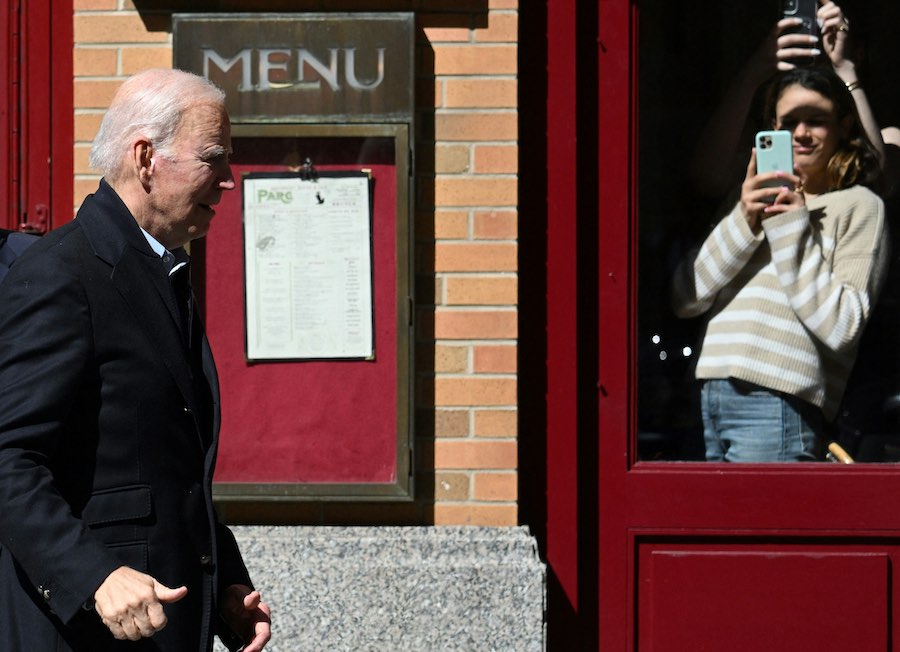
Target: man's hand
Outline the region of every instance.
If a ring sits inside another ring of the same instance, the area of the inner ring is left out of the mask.
[[[110,630],[116,639],[132,641],[151,636],[165,627],[167,621],[162,604],[177,602],[187,595],[187,588],[183,586],[173,589],[158,582],[152,577],[128,567],[122,566],[112,572],[94,593],[95,608],[104,623]]]
[[[241,584],[236,584],[228,587],[222,597],[220,611],[222,617],[229,626],[241,639],[245,644],[241,652],[261,652],[271,637],[271,614],[268,605],[261,601],[261,593]]]

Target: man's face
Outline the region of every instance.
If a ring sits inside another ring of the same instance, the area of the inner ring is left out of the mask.
[[[154,236],[169,249],[174,249],[206,234],[215,213],[212,207],[220,201],[223,191],[233,189],[235,185],[229,163],[231,148],[230,125],[227,114],[221,106],[205,103],[196,105],[184,113],[170,152],[164,158],[158,153],[154,154],[154,174],[149,199],[153,216]]]

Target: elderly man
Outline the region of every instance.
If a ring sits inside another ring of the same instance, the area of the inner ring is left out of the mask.
[[[230,128],[222,92],[203,78],[176,70],[152,70],[133,76],[122,85],[102,123],[91,154],[91,164],[105,174],[97,191],[85,199],[76,219],[37,241],[19,258],[0,287],[0,527],[0,651],[211,650],[215,634],[231,649],[259,652],[270,638],[269,610],[252,586],[231,532],[217,521],[210,496],[219,425],[218,385],[213,360],[190,292],[184,244],[207,233],[223,192],[235,187],[229,166]]]

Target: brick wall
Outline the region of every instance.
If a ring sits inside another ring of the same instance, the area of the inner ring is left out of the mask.
[[[517,80],[517,0],[488,0],[469,12],[439,13],[428,0],[414,2],[417,13],[417,112],[415,220],[417,269],[416,479],[418,499],[414,505],[340,505],[299,507],[289,519],[337,522],[371,521],[452,524],[512,525],[517,522],[517,168],[518,163]],[[87,166],[88,151],[105,108],[123,78],[144,68],[172,66],[171,35],[166,17],[140,14],[130,0],[74,0],[75,201],[95,189],[98,177]],[[365,9],[399,10],[395,2],[374,0]],[[253,10],[264,10],[266,3],[259,2]]]
[[[172,59],[170,33],[163,31],[150,31],[130,0],[74,0],[74,53],[75,169],[74,196],[76,203],[96,188],[98,178],[87,165],[90,146],[104,112],[122,79],[140,70],[153,67],[171,67]]]

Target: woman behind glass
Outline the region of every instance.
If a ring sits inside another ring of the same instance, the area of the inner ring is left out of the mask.
[[[824,428],[835,416],[856,353],[857,345],[884,277],[889,253],[883,202],[871,189],[878,184],[880,172],[877,155],[860,127],[850,92],[832,70],[802,67],[774,77],[765,101],[765,124],[791,132],[795,171],[756,173],[756,150],[752,151],[737,204],[715,227],[700,248],[677,269],[673,284],[675,313],[684,318],[709,313],[695,376],[703,381],[701,400],[707,460],[742,462],[810,461],[820,459]],[[767,186],[773,179],[786,185]]]

